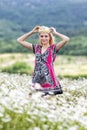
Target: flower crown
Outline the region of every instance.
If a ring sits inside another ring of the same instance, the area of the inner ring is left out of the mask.
[[[45,26],[41,26],[39,29],[39,33],[43,32],[48,33],[52,32],[51,31],[50,28],[49,28]]]

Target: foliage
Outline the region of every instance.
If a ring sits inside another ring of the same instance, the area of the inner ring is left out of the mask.
[[[4,67],[1,71],[2,72],[15,73],[16,73],[25,74],[23,73],[30,74],[31,76],[32,72],[32,67],[28,65],[24,62],[17,62],[12,65],[8,67]]]
[[[70,40],[69,44],[68,44],[63,48],[60,50],[60,54],[65,54],[68,55],[66,54],[71,55],[87,55],[87,50],[86,52],[87,44],[87,37],[83,36],[75,36],[77,37],[72,37]]]
[[[67,0],[44,0],[43,5],[40,0],[24,0],[26,1],[20,0],[21,1],[15,0],[16,1],[8,0],[0,0],[0,53],[11,52],[26,52],[30,51],[26,49],[17,43],[16,39],[23,34],[29,31],[36,25],[45,25],[50,27],[51,26],[55,27],[59,32],[69,36],[71,39],[72,40],[70,44],[62,50],[61,49],[60,54],[82,55],[87,55],[87,50],[86,52],[87,44],[86,46],[87,37],[86,39],[87,29],[87,6],[87,1],[84,0],[84,1],[79,0],[75,1],[76,0],[71,1]],[[38,41],[36,35],[35,37],[31,37],[30,41],[33,43],[35,43]],[[82,38],[81,41],[79,40],[81,35]],[[32,39],[35,38],[35,40]],[[50,1],[50,5],[49,3]],[[74,37],[75,35],[75,39]],[[76,42],[75,40],[76,38]]]
[[[58,53],[58,54],[73,55],[87,55],[87,49],[86,51],[87,45],[87,37],[85,36],[78,36],[74,37],[71,37],[70,40],[69,44],[65,45]],[[17,44],[16,40],[13,40],[8,43],[8,42],[1,40],[0,41],[0,53],[2,53],[9,52],[7,53],[11,52],[11,53],[15,52],[19,53],[17,52],[26,52],[24,53],[33,52],[31,51],[28,49],[27,49],[18,43]],[[27,40],[30,42],[34,44],[38,43],[39,42],[36,35],[36,38],[34,35],[33,39],[31,36],[30,40]],[[59,39],[56,38],[56,42],[59,42]]]

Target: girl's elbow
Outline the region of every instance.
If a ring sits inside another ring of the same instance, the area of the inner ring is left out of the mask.
[[[21,43],[22,42],[20,38],[17,38],[17,42]]]
[[[18,43],[20,41],[18,37],[17,40]]]
[[[64,40],[67,42],[71,41],[70,40],[70,38],[68,37]]]
[[[68,41],[70,41],[70,38],[68,36]]]

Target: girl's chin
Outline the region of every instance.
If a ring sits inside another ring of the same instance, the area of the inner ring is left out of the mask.
[[[43,45],[47,45],[49,43],[43,42],[42,43]]]

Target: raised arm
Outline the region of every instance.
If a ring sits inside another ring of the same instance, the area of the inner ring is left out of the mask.
[[[51,28],[52,33],[62,39],[60,42],[56,44],[56,49],[59,50],[67,43],[68,43],[70,39],[67,35],[66,37],[65,35],[58,32],[57,32],[55,28]]]
[[[29,49],[33,50],[32,43],[27,42],[26,39],[33,34],[37,32],[38,32],[39,26],[36,26],[34,29],[27,33],[21,36],[16,40],[25,47]]]

